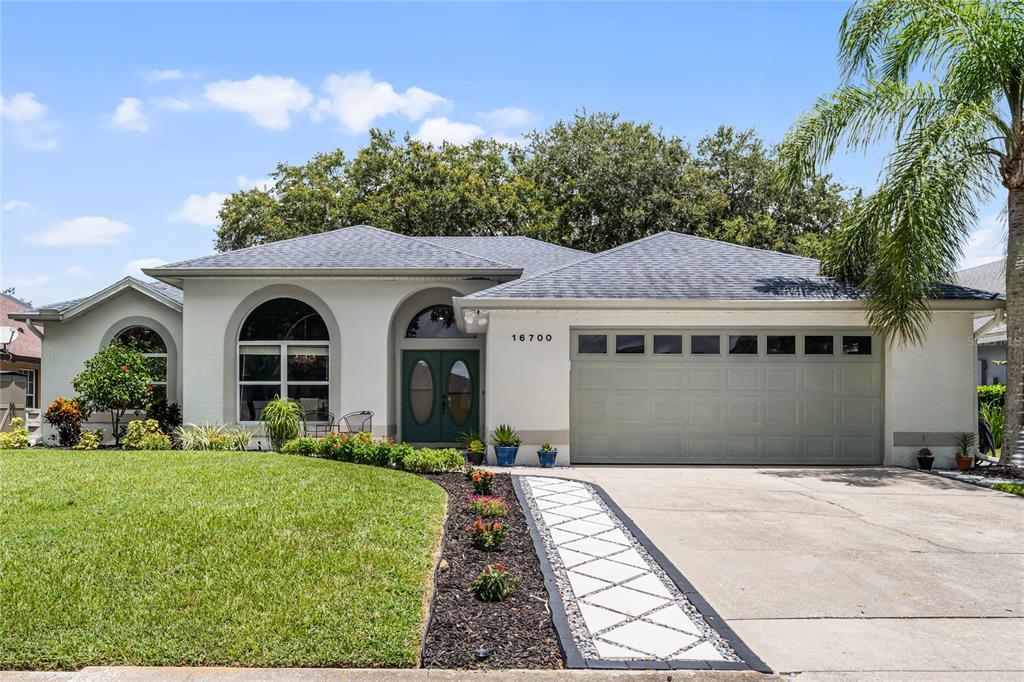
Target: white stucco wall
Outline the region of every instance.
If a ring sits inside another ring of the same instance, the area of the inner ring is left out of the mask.
[[[120,330],[136,324],[150,326],[162,333],[164,329],[170,337],[164,339],[168,346],[168,400],[180,401],[182,393],[182,318],[179,312],[135,290],[127,289],[88,311],[61,322],[46,322],[42,350],[42,364],[45,369],[42,373],[40,404],[43,409],[58,396],[72,397],[75,393],[72,384],[73,379],[81,370],[85,361],[97,352]],[[108,433],[111,427],[103,415],[95,415],[86,428],[104,428]],[[48,425],[44,425],[43,434],[45,439],[54,433]]]
[[[650,328],[659,326],[682,327],[778,328],[789,327],[836,327],[857,328],[867,326],[861,311],[736,310],[556,311],[493,310],[488,313],[485,428],[491,429],[498,423],[511,423],[525,439],[519,455],[524,464],[535,464],[534,452],[543,440],[549,440],[559,448],[559,465],[570,462],[570,330],[574,327]],[[894,432],[925,432],[930,440],[944,440],[946,434],[976,429],[972,312],[937,312],[924,346],[887,350],[884,359],[886,375],[883,436],[885,464],[908,464],[918,447],[892,447]],[[520,334],[542,335],[544,341],[518,341]],[[950,456],[952,447],[933,447],[937,455]]]
[[[406,299],[420,291],[441,287],[464,295],[494,284],[478,280],[279,278],[198,278],[187,280],[184,285],[186,300],[183,321],[184,375],[184,419],[186,423],[232,423],[236,420],[234,379],[237,375],[237,353],[234,346],[240,321],[259,303],[282,294],[282,287],[293,287],[313,295],[323,304],[338,329],[338,339],[332,339],[330,379],[331,408],[336,416],[358,410],[374,411],[373,430],[378,435],[394,435],[398,422],[392,393],[397,390],[393,375],[394,343],[389,341],[393,314]],[[437,301],[451,303],[451,295]]]

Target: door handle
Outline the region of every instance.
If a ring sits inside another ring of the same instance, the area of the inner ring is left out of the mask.
[[[446,414],[446,409],[448,401],[448,393],[442,394],[441,409],[442,415]]]

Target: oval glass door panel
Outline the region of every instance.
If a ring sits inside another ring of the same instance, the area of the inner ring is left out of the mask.
[[[425,425],[431,418],[434,400],[434,387],[431,369],[426,361],[421,359],[413,367],[410,378],[409,399],[413,418],[421,425]]]
[[[465,424],[469,418],[472,406],[473,397],[472,392],[472,380],[467,366],[463,361],[459,360],[452,365],[448,378],[447,391],[449,409],[452,422],[457,426]]]

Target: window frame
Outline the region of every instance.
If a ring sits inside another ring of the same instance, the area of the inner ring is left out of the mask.
[[[35,409],[38,407],[37,400],[37,373],[35,369],[24,369],[22,371],[26,377],[25,398],[25,409]]]
[[[288,397],[288,386],[327,386],[328,412],[331,412],[330,388],[332,373],[332,364],[330,360],[330,340],[326,341],[237,341],[237,371],[235,375],[237,401],[236,410],[236,419],[239,424],[253,425],[262,423],[262,420],[242,420],[242,387],[247,386],[277,386],[277,394],[282,397]],[[324,349],[324,354],[327,359],[327,379],[314,381],[288,380],[288,347],[316,347]],[[278,347],[278,361],[280,365],[279,381],[251,380],[241,380],[241,358],[244,347],[273,347]],[[308,420],[312,424],[326,424],[328,421]]]
[[[159,331],[152,327],[145,324],[131,324],[126,326],[114,334],[110,343],[118,342],[129,347],[133,347],[121,340],[121,336],[130,330],[138,328],[145,329],[157,336],[163,344],[164,352],[142,352],[143,356],[148,359],[155,358],[162,358],[164,362],[164,380],[151,380],[150,384],[154,389],[154,394],[158,385],[163,387],[164,402],[170,402],[170,397],[168,393],[168,389],[170,372],[170,364],[167,341]],[[131,409],[143,410],[145,405],[137,407]]]

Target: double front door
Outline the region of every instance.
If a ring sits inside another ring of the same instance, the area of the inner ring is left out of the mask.
[[[460,433],[479,427],[479,351],[472,350],[404,350],[402,360],[402,439],[407,442],[434,443],[450,443],[456,441]]]

